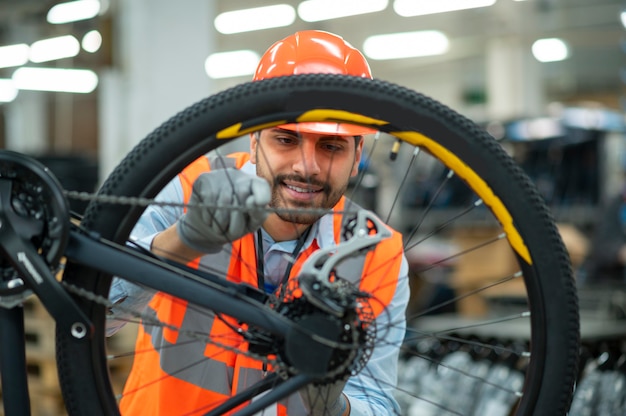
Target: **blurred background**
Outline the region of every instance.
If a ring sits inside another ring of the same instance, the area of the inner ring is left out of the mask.
[[[626,0],[110,0],[83,0],[64,2],[52,0],[0,0],[0,147],[34,155],[52,169],[66,189],[92,192],[134,145],[171,116],[204,97],[251,79],[259,57],[276,41],[301,29],[320,29],[339,34],[366,54],[375,77],[425,93],[478,123],[497,139],[533,179],[554,213],[579,279],[586,279],[584,263],[595,244],[593,240],[603,206],[615,196],[623,196],[622,214],[611,227],[622,230],[626,241],[625,133],[626,83]],[[27,341],[40,356],[29,361],[29,370],[40,391],[36,415],[62,414],[56,382],[51,336],[42,336],[52,327],[42,324],[43,309],[34,305],[33,320],[27,327]],[[376,165],[361,203],[384,214],[397,188],[386,186],[408,171],[405,165]],[[619,291],[581,293],[581,309],[596,310],[601,302],[612,316],[626,317],[625,271],[619,271]],[[419,210],[427,190],[416,175],[410,178],[401,201],[403,213]],[[472,262],[464,271],[503,276],[511,258],[494,251],[487,270]],[[451,250],[448,241],[421,255],[443,257]],[[428,280],[418,275],[411,283],[428,294]],[[70,201],[77,212],[85,207],[78,201]],[[611,339],[623,345],[623,332]],[[439,209],[455,207],[452,199]]]

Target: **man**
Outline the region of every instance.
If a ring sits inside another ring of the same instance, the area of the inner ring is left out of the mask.
[[[133,238],[159,255],[198,267],[206,267],[232,281],[252,284],[273,294],[297,277],[304,261],[316,250],[335,246],[341,241],[343,232],[332,212],[341,212],[346,206],[345,192],[349,179],[357,174],[363,148],[363,135],[372,131],[359,126],[333,123],[300,123],[269,128],[250,135],[250,154],[239,153],[226,157],[202,157],[187,168],[158,196],[159,200],[190,202],[186,210],[172,206],[148,208],[133,232]],[[116,278],[110,294],[111,300],[119,306],[146,307],[144,312],[183,330],[175,332],[168,327],[141,325],[136,346],[137,354],[119,406],[124,414],[202,414],[221,401],[255,383],[265,375],[260,363],[233,351],[244,342],[233,330],[237,323],[190,307],[166,295],[154,294]],[[371,415],[396,414],[400,412],[392,394],[396,381],[398,351],[404,336],[405,322],[404,312],[408,301],[408,269],[399,233],[394,233],[346,273],[353,283],[374,291],[378,303],[376,315],[386,339],[375,347],[366,366],[358,375],[326,385],[308,386],[263,414],[316,415]],[[253,80],[300,73],[337,73],[371,78],[369,67],[361,53],[338,36],[321,31],[302,31],[275,43],[261,59]],[[109,332],[115,332],[125,318],[114,310]],[[220,345],[189,337],[188,333],[206,333]],[[200,205],[233,205],[234,209],[212,212]]]

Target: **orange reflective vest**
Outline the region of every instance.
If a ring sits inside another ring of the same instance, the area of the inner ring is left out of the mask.
[[[159,292],[148,305],[147,312],[166,325],[152,326],[147,319],[139,327],[132,370],[124,388],[120,409],[123,415],[202,415],[231,396],[254,384],[263,377],[262,363],[236,351],[246,351],[246,342],[232,329],[241,326],[235,320],[195,307],[188,307],[187,302]],[[372,305],[377,316],[391,301],[395,293],[402,259],[402,241],[399,233],[395,232],[393,237],[385,240],[364,256],[356,277],[362,290],[373,293],[378,301]],[[224,250],[214,255],[207,255],[193,262],[192,266],[208,265],[214,270],[222,264],[227,280],[257,285],[255,240],[252,233],[230,244],[230,250]],[[178,175],[182,184],[185,203],[190,199],[193,181],[202,173],[210,170],[210,161],[202,156]],[[275,406],[275,415],[304,415],[304,409],[298,395],[293,395]],[[316,239],[298,255],[289,277],[297,276],[304,262],[319,246]],[[229,156],[227,163],[240,169],[248,160],[247,153],[237,153]],[[333,222],[334,241],[339,242],[341,237],[341,216],[335,214]],[[339,211],[344,209],[345,197],[334,208]],[[206,342],[207,333],[213,342]]]

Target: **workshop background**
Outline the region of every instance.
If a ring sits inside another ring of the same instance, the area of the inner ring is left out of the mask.
[[[295,1],[263,0],[79,0],[87,11],[79,20],[61,21],[57,0],[0,0],[0,147],[34,155],[48,165],[67,189],[92,192],[135,144],[172,115],[204,97],[251,79],[258,58],[274,42],[300,29],[322,29],[338,34],[365,53],[375,77],[402,85],[432,97],[478,123],[506,146],[538,185],[555,215],[579,278],[590,246],[600,207],[623,189],[623,172],[626,167],[624,112],[626,105],[626,2],[622,0],[467,0],[460,2],[437,0],[317,0]],[[33,413],[40,415],[63,414],[56,375],[50,318],[33,299],[26,306],[29,377],[33,390]],[[625,285],[607,291],[581,292],[581,308],[610,308],[626,317]],[[377,171],[371,195],[371,205],[383,211],[392,197],[386,193],[387,169]],[[69,85],[45,71],[53,69],[74,70]],[[464,305],[457,313],[470,315],[482,305]],[[506,269],[508,257],[494,254],[500,263],[490,266]],[[133,337],[131,333],[119,348],[127,348]],[[85,207],[78,201],[71,201],[77,212]],[[626,337],[625,333],[613,339],[619,346]],[[232,12],[254,9],[251,13],[233,16]],[[408,211],[412,208],[410,198],[402,199]],[[397,228],[402,228],[402,218],[395,218]],[[463,266],[477,271],[477,263]],[[410,36],[406,40],[383,36]]]

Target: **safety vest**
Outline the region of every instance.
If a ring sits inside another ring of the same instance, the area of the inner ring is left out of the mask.
[[[265,372],[261,362],[236,352],[246,350],[246,342],[232,329],[241,326],[236,320],[194,307],[188,307],[187,302],[167,294],[157,293],[150,302],[146,312],[167,325],[152,326],[146,319],[139,327],[132,370],[126,383],[120,405],[122,415],[170,416],[175,415],[202,415],[228,398],[261,380]],[[402,258],[402,241],[399,233],[394,232],[393,237],[382,241],[375,249],[361,257],[359,268],[350,263],[350,269],[358,271],[353,278],[362,290],[374,293],[377,301],[372,303],[376,316],[390,303],[395,292]],[[257,285],[255,240],[252,233],[230,244],[230,250],[225,249],[214,255],[207,255],[191,263],[193,267],[210,266],[213,271],[222,264],[228,281]],[[234,166],[239,169],[250,159],[246,153],[237,153],[215,161],[202,156],[178,175],[183,187],[184,201],[189,201],[194,180],[202,173],[210,170],[212,163],[214,168]],[[305,415],[305,410],[299,397],[296,393],[275,406],[275,413],[265,411],[263,415]],[[315,238],[312,243],[298,255],[290,274],[290,279],[298,275],[304,261],[319,247]],[[342,231],[341,215],[334,215],[333,225],[335,241],[340,242]],[[344,209],[347,200],[343,197],[334,209],[339,211]],[[206,342],[207,333],[214,342]]]

